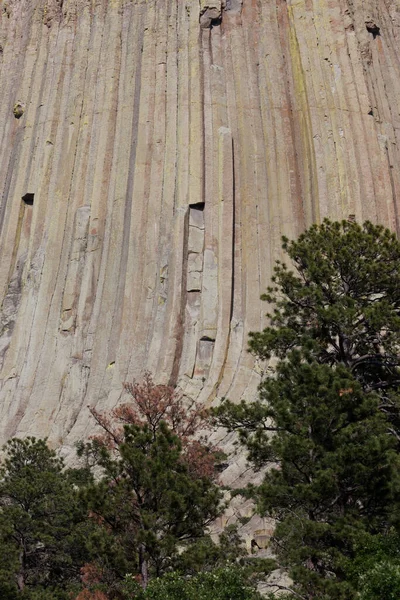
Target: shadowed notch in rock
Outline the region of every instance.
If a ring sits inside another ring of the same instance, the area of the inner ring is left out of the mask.
[[[193,227],[204,230],[204,214],[205,202],[199,202],[197,203],[193,203],[189,205],[189,224],[190,228]],[[190,236],[190,230],[189,231]],[[200,251],[200,249],[197,250]]]
[[[205,203],[206,202],[196,202],[198,203],[193,203],[189,204],[189,208],[193,210],[204,211]]]
[[[26,205],[33,206],[34,200],[34,193],[30,192],[29,192],[22,196],[22,200]]]
[[[373,39],[375,39],[382,34],[380,32],[380,27],[376,25],[376,24],[372,22],[368,22],[367,24],[366,22],[366,27],[367,31],[373,35]]]
[[[218,17],[214,19],[211,19],[210,26],[210,28],[216,27],[221,25],[222,21],[222,17]]]
[[[202,342],[210,342],[214,343],[215,341],[215,337],[214,339],[211,337],[207,335],[203,335],[200,339],[199,341]]]
[[[20,119],[23,115],[25,111],[25,107],[23,103],[18,101],[19,102],[16,102],[13,108],[13,112],[14,116],[16,119]]]

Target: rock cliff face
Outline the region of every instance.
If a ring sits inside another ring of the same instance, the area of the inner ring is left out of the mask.
[[[88,426],[87,403],[109,408],[121,399],[122,382],[152,370],[157,381],[179,383],[188,395],[204,403],[226,394],[232,399],[253,397],[259,378],[257,365],[246,351],[248,332],[263,327],[265,307],[258,298],[267,286],[275,258],[279,258],[281,233],[295,237],[308,225],[325,217],[370,219],[399,230],[400,183],[400,5],[398,0],[1,0],[0,5],[0,291],[0,441],[16,434],[48,435],[54,444],[68,445],[84,434]]]

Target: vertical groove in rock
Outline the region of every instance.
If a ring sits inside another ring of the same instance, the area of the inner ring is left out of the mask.
[[[394,0],[214,0],[64,0],[61,10],[57,0],[6,0],[0,16],[0,288],[0,439],[16,434],[49,435],[54,443],[70,444],[88,428],[87,403],[111,407],[122,398],[122,382],[151,369],[157,381],[176,381],[185,393],[203,403],[228,395],[234,400],[253,397],[261,373],[247,349],[248,332],[265,324],[265,308],[258,298],[269,282],[275,259],[280,256],[280,235],[296,236],[313,221],[329,217],[379,221],[399,232],[400,165],[399,142],[400,120],[399,6]]]

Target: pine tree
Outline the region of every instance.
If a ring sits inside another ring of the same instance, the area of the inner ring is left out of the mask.
[[[63,461],[46,445],[46,441],[30,437],[23,440],[15,438],[9,441],[4,448],[5,455],[0,472],[0,598],[26,597],[67,598],[67,590],[71,584],[79,582],[80,569],[87,558],[85,541],[90,525],[72,479],[64,468]]]
[[[334,223],[326,221],[320,226],[314,225],[296,241],[283,240],[283,247],[295,267],[293,272],[282,262],[277,262],[273,283],[264,298],[272,307],[269,326],[259,333],[252,333],[250,343],[251,350],[261,359],[275,358],[275,367],[270,369],[260,387],[260,398],[250,405],[225,402],[215,411],[219,424],[239,432],[240,440],[249,450],[249,459],[256,468],[268,468],[262,485],[248,488],[245,493],[255,499],[260,513],[278,519],[273,542],[279,566],[289,572],[294,582],[293,591],[303,598],[324,600],[356,598],[360,584],[351,567],[360,548],[377,535],[385,535],[399,526],[400,470],[399,352],[400,330],[400,244],[392,233],[382,227],[366,223],[362,226],[350,222]]]
[[[187,546],[195,540],[204,537],[207,527],[221,511],[221,492],[216,483],[218,455],[201,440],[194,440],[193,436],[204,424],[204,414],[193,406],[188,408],[172,388],[154,384],[148,373],[142,383],[126,386],[132,397],[132,403],[126,404],[108,413],[100,413],[92,409],[92,413],[101,429],[101,433],[79,449],[89,459],[93,467],[101,469],[102,477],[87,490],[87,500],[93,517],[101,527],[93,547],[99,548],[96,564],[98,580],[106,583],[103,587],[111,598],[127,573],[137,576],[145,588],[151,576],[159,576],[172,567],[174,562]]]
[[[394,234],[384,227],[367,222],[362,226],[354,222],[332,222],[325,220],[321,226],[314,225],[294,242],[283,237],[283,248],[296,270],[292,271],[284,263],[277,261],[272,280],[273,284],[262,298],[274,308],[268,315],[270,323],[262,332],[250,333],[250,348],[259,358],[266,359],[272,356],[284,359],[292,348],[307,349],[318,363],[334,366],[339,363],[347,367],[366,392],[376,390],[382,399],[382,409],[393,418],[394,434],[399,434],[398,410],[397,401],[391,398],[391,390],[397,390],[400,384],[399,358],[400,336],[400,243]]]

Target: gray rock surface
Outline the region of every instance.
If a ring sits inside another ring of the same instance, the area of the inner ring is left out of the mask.
[[[227,394],[233,401],[254,398],[261,373],[247,351],[248,332],[264,326],[266,306],[258,299],[270,280],[274,260],[280,256],[280,235],[295,237],[307,226],[326,217],[379,221],[397,231],[399,226],[400,170],[399,140],[400,122],[400,6],[395,0],[4,0],[0,6],[0,298],[0,442],[15,434],[48,436],[52,444],[68,447],[90,431],[88,404],[110,408],[122,399],[122,384],[150,369],[157,381],[177,383],[188,395],[208,404]],[[228,470],[232,481],[244,466],[238,463]],[[16,119],[16,106],[24,112]]]

